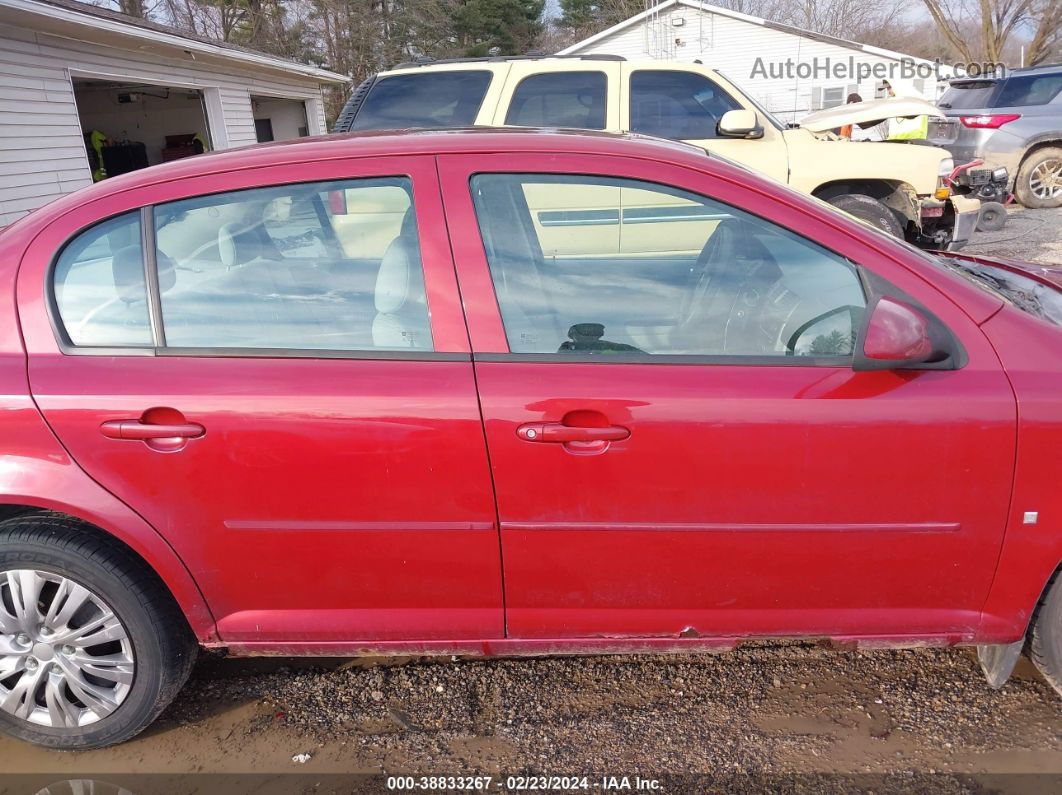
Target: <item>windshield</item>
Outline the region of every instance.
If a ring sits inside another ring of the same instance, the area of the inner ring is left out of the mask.
[[[958,83],[952,83],[939,101],[939,107],[946,109],[974,109],[991,107],[991,96],[997,84],[996,81],[984,80]]]
[[[1056,325],[1062,326],[1062,291],[1035,279],[1004,268],[969,260],[962,260],[929,254],[932,260],[988,289],[1014,306],[1026,312]]]

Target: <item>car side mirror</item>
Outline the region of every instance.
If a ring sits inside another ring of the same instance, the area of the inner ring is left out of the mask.
[[[856,351],[853,363],[854,370],[902,369],[917,365],[946,362],[951,354],[933,341],[935,336],[931,321],[920,309],[888,296],[881,296],[868,308],[862,332],[859,337],[862,346]]]
[[[717,134],[723,137],[750,139],[762,138],[764,133],[763,127],[759,124],[755,111],[741,109],[743,110],[730,110],[723,114],[717,125]]]

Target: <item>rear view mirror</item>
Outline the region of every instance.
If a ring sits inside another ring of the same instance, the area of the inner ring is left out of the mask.
[[[759,125],[756,113],[750,110],[730,110],[723,114],[717,126],[717,131],[720,136],[734,138],[755,139],[763,137],[763,128]]]
[[[861,350],[856,351],[853,367],[857,370],[900,369],[922,364],[944,362],[949,358],[949,352],[934,344],[934,335],[930,319],[920,310],[915,307],[888,296],[881,296],[868,309],[861,338]]]

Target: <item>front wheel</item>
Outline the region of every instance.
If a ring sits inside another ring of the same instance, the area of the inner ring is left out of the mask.
[[[1015,182],[1015,194],[1020,203],[1029,208],[1050,208],[1062,206],[1062,148],[1048,147],[1036,151],[1026,158],[1019,169]]]
[[[196,650],[195,642],[174,601],[155,576],[126,548],[65,516],[47,515],[15,518],[0,523],[0,730],[17,738],[55,749],[92,749],[128,740],[148,726],[174,697],[190,673]]]
[[[1044,677],[1061,696],[1062,694],[1062,572],[1059,572],[1048,586],[1036,612],[1029,645],[1031,659]]]
[[[839,209],[899,239],[904,239],[904,230],[893,211],[879,200],[867,195],[852,193],[833,197],[827,201]]]

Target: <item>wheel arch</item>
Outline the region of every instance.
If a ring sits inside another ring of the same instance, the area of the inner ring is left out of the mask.
[[[840,179],[824,182],[811,191],[812,195],[824,201],[843,195],[856,193],[867,195],[880,201],[895,212],[905,222],[919,222],[920,218],[917,203],[917,193],[911,185],[900,180],[857,178],[859,179]]]
[[[1019,159],[1017,168],[1012,176],[1016,180],[1018,175],[1021,171],[1028,159],[1044,148],[1062,148],[1062,134],[1057,134],[1053,133],[1048,136],[1036,138],[1026,148]]]
[[[1032,139],[1027,145],[1019,160],[1019,166],[1030,156],[1040,149],[1048,147],[1062,147],[1062,132],[1059,132],[1038,136]]]
[[[157,576],[162,585],[175,600],[199,643],[218,643],[215,621],[194,579],[175,552],[156,530],[127,506],[82,473],[80,478],[65,476],[68,488],[57,486],[54,472],[49,472],[47,478],[51,485],[48,492],[26,490],[16,493],[0,490],[0,521],[18,517],[48,513],[62,515],[82,525],[87,533],[105,537],[129,550],[146,568]],[[61,494],[68,499],[57,499],[50,494]],[[4,465],[3,456],[0,460],[0,470]]]

